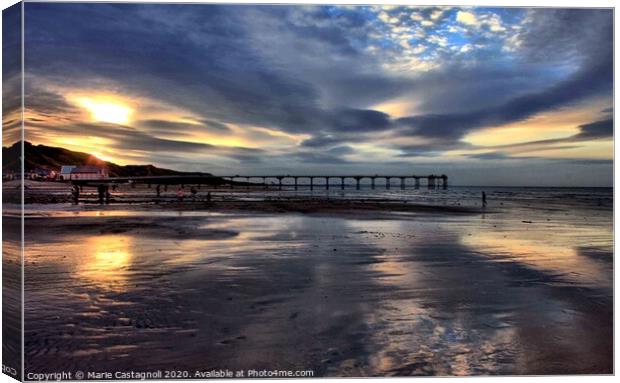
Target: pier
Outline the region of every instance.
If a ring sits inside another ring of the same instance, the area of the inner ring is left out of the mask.
[[[423,186],[432,189],[439,187],[446,189],[448,185],[448,178],[445,174],[439,175],[318,175],[240,175],[218,176],[205,174],[201,175],[148,176],[126,177],[113,177],[97,179],[76,179],[69,181],[73,184],[82,187],[96,187],[102,185],[109,186],[123,184],[137,184],[158,185],[211,185],[215,187],[222,186],[232,189],[236,187],[243,187],[262,186],[266,188],[275,186],[280,189],[284,187],[291,187],[297,190],[303,187],[312,189],[323,188],[327,191],[331,188],[339,188],[343,190],[349,186],[353,186],[359,190],[363,182],[367,182],[373,190],[378,187],[377,180],[383,180],[385,189],[390,189],[393,185],[404,189],[408,186],[416,188]]]
[[[376,180],[385,180],[385,188],[390,189],[392,185],[392,180],[397,180],[396,184],[403,188],[407,187],[407,180],[413,181],[413,187],[420,188],[422,179],[425,186],[432,189],[439,186],[445,188],[448,186],[448,177],[444,174],[440,175],[428,175],[424,176],[412,175],[305,175],[288,175],[258,176],[246,176],[240,175],[221,177],[230,181],[230,188],[234,187],[236,181],[241,180],[247,185],[276,185],[280,189],[284,186],[290,186],[297,190],[301,187],[309,187],[312,191],[315,187],[319,188],[322,187],[328,190],[332,187],[338,187],[344,190],[347,186],[346,180],[353,180],[356,189],[360,189],[363,180],[368,180],[372,189],[376,188]],[[316,180],[324,181],[317,184]],[[300,181],[305,181],[305,183],[300,183]]]

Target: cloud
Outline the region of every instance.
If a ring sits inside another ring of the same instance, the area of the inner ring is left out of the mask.
[[[352,147],[371,146],[386,164],[397,156],[432,156],[437,161],[450,150],[466,148],[461,137],[474,130],[522,120],[591,98],[612,99],[612,12],[604,10],[569,10],[506,8],[440,8],[311,6],[169,5],[28,3],[27,45],[31,48],[25,68],[33,90],[28,92],[27,103],[43,117],[63,116],[68,124],[46,128],[49,134],[77,135],[78,112],[62,96],[72,90],[109,91],[133,100],[144,100],[175,112],[152,115],[137,102],[135,126],[116,128],[99,126],[88,133],[112,140],[120,152],[158,151],[158,158],[181,164],[184,153],[196,154],[190,162],[209,161],[209,165],[231,169],[239,160],[249,167],[254,160],[272,168],[324,163],[361,164],[363,156]],[[396,100],[407,100],[407,113],[393,116],[372,108]],[[201,143],[211,137],[236,137],[225,146],[261,146],[261,153]],[[34,120],[30,132],[44,139],[45,128]],[[602,133],[606,128],[583,126],[584,137]],[[256,128],[274,132],[272,141],[264,133],[258,141]]]
[[[587,60],[583,67],[564,80],[538,92],[518,96],[500,104],[482,109],[452,114],[432,114],[415,116],[398,119],[396,122],[407,127],[408,134],[429,137],[442,137],[446,139],[459,139],[471,130],[490,126],[495,126],[525,119],[539,112],[553,110],[587,98],[603,95],[611,96],[613,79],[613,72],[610,56],[606,60],[594,62]]]
[[[580,133],[573,138],[583,140],[591,139],[612,138],[613,136],[613,128],[614,124],[613,119],[607,119],[603,120],[594,122],[588,124],[580,125]]]
[[[153,120],[141,120],[134,123],[138,126],[146,128],[150,133],[170,135],[179,135],[177,136],[189,135],[197,133],[207,133],[211,132],[220,133],[229,133],[232,131],[227,126],[218,122],[209,120],[200,120],[200,123],[189,123],[155,119]]]
[[[470,26],[478,26],[479,22],[475,14],[471,12],[465,11],[458,11],[457,13],[456,20],[460,23]]]

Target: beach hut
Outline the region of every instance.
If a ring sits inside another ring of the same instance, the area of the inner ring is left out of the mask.
[[[71,170],[70,179],[73,180],[94,180],[108,178],[108,170],[102,167],[92,166],[78,166]]]

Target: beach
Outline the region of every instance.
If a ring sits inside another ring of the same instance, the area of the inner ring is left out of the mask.
[[[311,371],[314,376],[372,376],[612,373],[613,245],[611,191],[555,191],[561,195],[538,192],[542,197],[532,198],[532,191],[489,192],[490,204],[484,209],[474,200],[477,190],[445,192],[443,204],[429,198],[375,199],[294,195],[287,199],[239,197],[217,203],[119,204],[104,205],[35,204],[26,206],[25,339],[26,372],[75,371],[185,371],[190,378],[201,372],[221,369]],[[454,203],[453,193],[464,195],[472,194],[472,201]]]

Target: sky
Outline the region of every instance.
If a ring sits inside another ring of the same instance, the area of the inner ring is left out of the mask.
[[[607,9],[337,6],[138,4],[63,4],[25,3],[25,134],[27,141],[91,153],[119,164],[150,164],[180,170],[209,172],[220,175],[301,174],[447,174],[454,185],[612,186],[613,170],[613,12]]]

